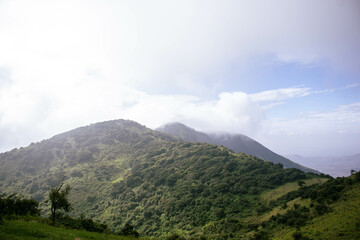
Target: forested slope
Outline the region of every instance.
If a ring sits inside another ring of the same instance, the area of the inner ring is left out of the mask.
[[[244,135],[240,134],[231,134],[227,133],[212,134],[206,134],[195,130],[181,123],[176,122],[167,124],[157,129],[157,130],[171,135],[179,138],[185,141],[194,142],[200,142],[214,144],[221,146],[224,146],[238,153],[239,152],[255,156],[263,160],[268,161],[275,163],[280,163],[286,168],[296,168],[306,172],[321,173],[313,169],[303,166],[284,157],[272,151],[264,146],[258,142]]]
[[[58,185],[63,182],[72,186],[70,197],[74,210],[71,214],[78,218],[82,213],[95,220],[107,224],[115,231],[119,230],[127,223],[132,224],[142,235],[166,236],[175,232],[185,236],[210,236],[218,232],[210,225],[224,226],[231,225],[239,229],[241,219],[251,216],[256,216],[269,210],[260,197],[263,192],[277,187],[285,183],[317,177],[312,173],[305,173],[296,169],[283,169],[281,164],[275,164],[242,154],[237,154],[226,148],[204,143],[187,143],[165,134],[151,130],[132,121],[115,120],[82,127],[29,146],[0,154],[0,191],[5,193],[16,192],[32,197],[39,201],[45,215],[49,208],[44,202],[50,185]],[[224,235],[230,234],[235,229],[224,227]]]

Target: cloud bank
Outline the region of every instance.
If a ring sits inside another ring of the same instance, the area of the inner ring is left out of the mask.
[[[0,4],[0,151],[28,144],[70,129],[95,122],[121,118],[132,119],[153,128],[172,121],[180,121],[202,131],[213,132],[235,132],[261,137],[269,129],[289,135],[292,124],[300,132],[296,125],[310,126],[302,131],[317,131],[318,125],[312,123],[324,120],[329,128],[340,131],[340,119],[334,120],[330,114],[341,115],[338,108],[317,113],[327,115],[320,118],[309,114],[301,123],[267,117],[267,111],[287,104],[292,99],[300,99],[316,94],[335,92],[329,89],[312,90],[310,86],[290,87],[284,83],[282,87],[247,94],[243,89],[252,79],[234,77],[227,78],[227,72],[231,67],[240,72],[245,71],[256,57],[273,56],[270,62],[293,63],[308,67],[320,66],[330,72],[340,72],[344,74],[359,74],[360,64],[360,30],[355,23],[360,22],[360,3],[356,0],[285,1],[220,1],[212,0],[204,2],[187,0],[175,3],[171,1],[94,1],[2,0]],[[223,86],[232,86],[235,82],[237,86],[230,90],[223,90]],[[351,111],[357,113],[354,107]]]
[[[107,83],[99,84],[89,78],[76,86],[56,86],[47,89],[46,93],[35,89],[18,94],[23,89],[28,89],[28,85],[16,84],[0,92],[0,141],[3,149],[13,146],[25,145],[32,141],[38,141],[45,137],[50,137],[55,134],[77,127],[100,121],[122,118],[137,121],[151,128],[157,128],[164,124],[175,121],[180,121],[202,131],[211,132],[241,132],[247,134],[251,134],[256,131],[259,125],[264,118],[264,113],[261,107],[254,103],[246,93],[238,92],[231,93],[227,92],[222,93],[214,100],[204,100],[194,96],[186,95],[152,95],[130,88]],[[72,89],[67,91],[68,87]]]

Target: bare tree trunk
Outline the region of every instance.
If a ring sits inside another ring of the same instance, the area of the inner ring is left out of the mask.
[[[51,209],[52,217],[52,223],[53,227],[55,225],[55,221],[56,215],[55,217],[56,209],[54,208]]]

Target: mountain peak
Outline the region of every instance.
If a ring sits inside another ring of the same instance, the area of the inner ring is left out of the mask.
[[[173,136],[178,137],[186,141],[195,142],[207,142],[207,144],[210,140],[209,136],[207,134],[199,132],[192,128],[185,125],[185,124],[178,122],[173,122],[164,125],[157,129],[155,130],[165,133],[169,134]]]
[[[157,129],[167,129],[171,128],[178,129],[184,129],[196,131],[193,128],[189,127],[184,124],[180,122],[170,122],[172,123],[168,123],[164,125],[163,125]]]

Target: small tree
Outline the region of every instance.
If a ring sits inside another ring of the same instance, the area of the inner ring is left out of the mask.
[[[61,190],[63,183],[58,187],[51,187],[49,191],[49,198],[45,201],[51,203],[51,212],[52,224],[55,225],[56,215],[56,211],[62,209],[66,212],[68,212],[72,210],[71,205],[67,198],[69,193],[71,189],[69,185],[65,185],[65,189]]]
[[[126,223],[124,227],[119,233],[119,235],[130,236],[132,236],[136,238],[139,237],[139,233],[135,230],[133,226],[132,226],[128,223]]]
[[[303,180],[299,180],[301,181],[298,181],[298,186],[301,187],[306,184]]]

